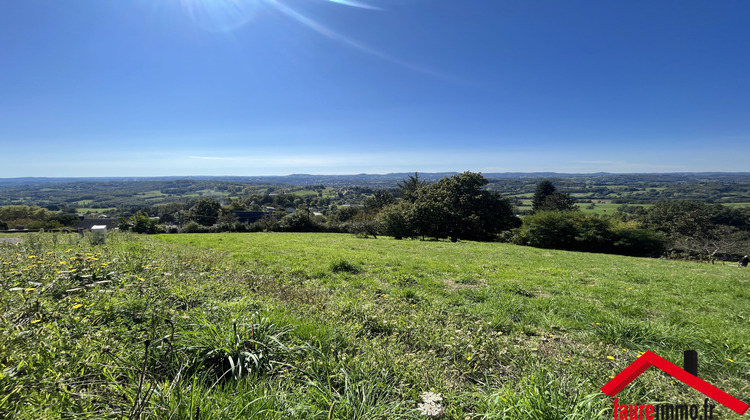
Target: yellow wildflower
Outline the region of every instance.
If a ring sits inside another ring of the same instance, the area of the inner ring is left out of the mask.
[[[82,307],[83,305],[79,303],[80,304],[77,304],[73,306],[72,305],[72,309],[77,309]]]
[[[611,360],[615,360],[616,359],[612,356],[608,355],[607,358],[607,359]]]

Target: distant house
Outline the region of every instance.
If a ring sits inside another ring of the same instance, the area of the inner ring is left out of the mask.
[[[103,226],[108,230],[112,230],[116,228],[118,220],[117,218],[92,218],[81,220],[75,227],[76,229],[81,230],[91,230],[95,226]]]

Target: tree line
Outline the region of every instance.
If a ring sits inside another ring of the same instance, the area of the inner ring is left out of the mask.
[[[511,200],[488,188],[489,181],[480,173],[466,172],[427,183],[417,172],[398,182],[396,188],[358,190],[352,187],[350,194],[366,194],[360,205],[342,206],[321,195],[303,196],[291,194],[251,194],[222,204],[213,198],[204,197],[186,202],[165,203],[145,208],[131,216],[120,218],[119,228],[142,233],[173,232],[252,232],[257,231],[346,232],[365,237],[389,236],[398,239],[408,238],[489,241],[501,241],[534,247],[640,256],[656,256],[669,255],[713,261],[717,259],[731,260],[750,252],[750,208],[734,208],[698,201],[677,200],[661,201],[649,208],[625,206],[612,215],[601,216],[580,212],[575,200],[570,194],[559,191],[551,180],[543,180],[536,185],[530,214],[520,217]],[[0,230],[22,224],[29,228],[51,229],[77,224],[78,216],[33,206],[0,206]],[[263,212],[263,217],[252,223],[240,223],[234,212],[248,210]]]
[[[516,230],[511,239],[513,243],[538,247],[577,251],[609,253],[638,256],[665,256],[700,259],[712,262],[718,259],[735,261],[745,254],[750,253],[750,208],[733,208],[699,201],[679,200],[659,201],[652,208],[625,207],[613,215],[601,216],[579,212],[571,196],[558,193],[550,181],[544,181],[538,185],[534,198],[531,215],[524,218],[522,227]]]

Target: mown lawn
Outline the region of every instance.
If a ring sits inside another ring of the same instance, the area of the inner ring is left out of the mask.
[[[443,418],[471,419],[490,418],[612,418],[612,400],[598,389],[647,349],[681,366],[682,350],[698,350],[700,377],[744,401],[750,401],[750,271],[738,267],[545,250],[491,243],[363,239],[341,234],[228,233],[143,236],[124,234],[111,235],[103,246],[76,235],[43,234],[26,236],[21,245],[0,245],[0,412],[15,418],[93,417],[186,418],[426,418],[423,392],[439,393]],[[618,395],[621,403],[674,402],[703,405],[703,396],[652,367]],[[716,418],[740,418],[722,406]]]

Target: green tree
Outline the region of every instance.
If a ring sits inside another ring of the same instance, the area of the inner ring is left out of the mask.
[[[216,200],[208,198],[200,198],[190,211],[190,219],[204,226],[211,226],[215,224],[219,216],[221,209],[221,205]]]
[[[16,205],[4,206],[0,208],[0,220],[2,220],[11,228],[18,225],[22,225],[29,229],[48,228],[53,228],[62,226],[62,224],[55,221],[51,223],[49,221],[56,213],[41,207],[36,206]]]
[[[137,212],[134,216],[131,217],[132,228],[133,232],[138,233],[142,233],[153,234],[158,232],[158,226],[157,228],[158,220],[156,219],[152,219],[147,215],[141,212]]]
[[[417,172],[415,172],[413,176],[409,175],[408,179],[406,179],[398,183],[397,184],[400,195],[402,199],[412,202],[416,199],[418,191],[423,187],[427,185],[424,180],[420,180]]]
[[[159,232],[157,219],[152,219],[146,214],[140,211],[128,218],[122,217],[118,219],[117,227],[121,230],[131,230],[136,233],[154,234]]]
[[[51,217],[50,221],[55,221],[59,223],[63,226],[73,226],[77,224],[80,220],[79,216],[75,214],[65,213],[58,213]]]
[[[336,208],[332,215],[332,223],[341,223],[349,221],[362,211],[359,207],[348,206]]]
[[[673,250],[698,256],[712,262],[717,258],[733,259],[738,255],[743,255],[750,246],[750,221],[746,214],[743,210],[733,209],[717,204],[711,204],[700,202],[679,200],[677,201],[663,201],[656,204],[641,215],[641,220],[645,226],[665,234],[669,239]]]
[[[392,236],[396,239],[399,239],[417,236],[417,232],[413,218],[413,204],[404,200],[402,200],[386,207],[378,214],[378,221],[380,225],[382,234]]]
[[[369,213],[376,213],[385,207],[395,202],[395,198],[390,192],[382,190],[376,190],[371,197],[366,198],[363,203],[364,210]]]
[[[465,172],[458,175],[444,178],[433,184],[418,189],[412,213],[417,234],[439,238],[448,237],[454,242],[459,239],[476,240],[494,240],[499,233],[520,226],[521,222],[514,214],[512,205],[508,199],[501,197],[498,193],[484,190],[483,187],[489,183],[480,173]]]
[[[315,232],[323,230],[321,225],[315,218],[310,216],[309,212],[299,210],[285,216],[279,221],[279,226],[281,230],[289,232]]]
[[[544,180],[537,185],[535,193],[532,200],[532,212],[545,211],[574,211],[578,209],[573,198],[568,193],[559,193],[553,183],[549,180]]]
[[[532,211],[535,212],[540,210],[545,200],[550,196],[556,192],[556,188],[553,183],[549,180],[544,180],[537,184],[535,193],[532,200]]]

